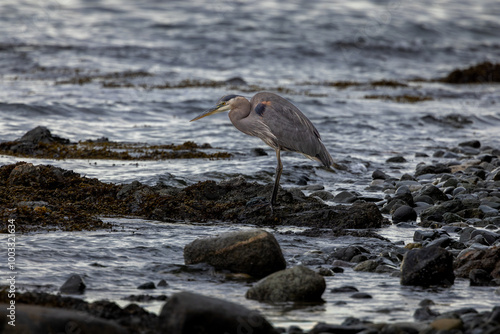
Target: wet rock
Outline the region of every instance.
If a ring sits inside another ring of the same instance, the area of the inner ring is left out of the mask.
[[[486,230],[477,229],[473,227],[467,227],[462,230],[461,229],[459,241],[463,243],[468,243],[479,235],[483,237],[486,242],[487,245],[493,245],[499,238],[500,240],[500,234],[498,234],[494,232]]]
[[[161,279],[157,285],[159,287],[164,287],[168,286],[168,284],[163,278],[162,281]]]
[[[154,283],[155,282],[148,282],[144,283],[138,286],[137,289],[156,289],[156,287]]]
[[[266,151],[264,149],[260,148],[253,148],[251,151],[252,156],[266,156],[268,155]]]
[[[353,334],[363,332],[369,330],[370,327],[367,325],[355,325],[351,326],[322,323],[320,322],[315,325],[307,334],[319,334],[332,333]],[[370,333],[372,332],[367,332]]]
[[[417,217],[417,214],[415,210],[411,207],[407,205],[403,205],[396,209],[392,216],[392,219],[393,223],[405,222],[412,221],[416,221]]]
[[[485,270],[481,269],[472,269],[469,274],[470,285],[473,286],[489,286],[492,280],[492,278],[490,274]]]
[[[351,246],[341,247],[337,249],[329,256],[329,261],[332,258],[349,262],[350,261],[357,255],[364,254],[369,254],[369,251],[364,248],[365,247],[354,245],[349,245]]]
[[[266,319],[256,311],[252,311],[243,306],[216,298],[201,295],[188,292],[181,292],[172,295],[162,309],[159,316],[159,328],[161,333],[178,334],[224,333],[247,333],[272,334],[279,334]]]
[[[185,246],[184,251],[185,264],[191,264],[204,262],[213,266],[218,269],[224,269],[240,273],[246,273],[255,277],[263,277],[280,270],[286,268],[286,263],[279,245],[274,236],[266,231],[258,229],[225,233],[215,237],[198,239]]]
[[[236,86],[245,86],[249,84],[242,78],[240,77],[233,77],[228,79],[227,79],[223,82],[226,84]]]
[[[67,139],[52,135],[50,131],[45,127],[39,126],[25,133],[21,138],[11,142],[3,143],[0,147],[1,150],[10,151],[15,154],[28,155],[34,155],[36,154],[40,144],[52,144],[50,143],[68,144],[71,142]]]
[[[15,305],[15,326],[7,325],[6,321],[10,321],[8,317],[8,304],[0,304],[0,326],[3,328],[2,333],[7,334],[28,333],[33,334],[59,333],[98,333],[121,334],[130,333],[126,329],[118,325],[112,321],[100,319],[80,311],[30,305],[24,305],[19,303]]]
[[[306,302],[317,302],[321,301],[321,297],[326,287],[325,281],[323,277],[312,270],[301,265],[274,273],[258,282],[246,292],[246,298],[262,301],[281,302],[285,301]]]
[[[351,295],[350,298],[357,299],[371,299],[373,298],[370,294],[361,292],[358,292]]]
[[[415,176],[417,177],[426,174],[435,174],[450,173],[451,169],[447,166],[443,164],[439,164],[434,165],[430,165],[420,164],[416,166],[416,171]]]
[[[358,196],[348,191],[341,191],[341,192],[334,196],[334,201],[340,203],[352,203],[356,201]]]
[[[315,196],[325,201],[330,201],[334,200],[334,195],[328,191],[322,190],[318,191],[316,191],[309,196]]]
[[[421,220],[424,224],[429,221],[442,222],[446,213],[456,213],[466,208],[464,206],[461,200],[455,199],[456,200],[451,200],[438,205],[435,205],[421,211],[420,216]]]
[[[458,277],[469,278],[472,270],[481,269],[485,271],[494,279],[500,279],[500,246],[494,246],[486,249],[466,249],[459,254],[455,262],[455,272]]]
[[[390,260],[380,257],[376,259],[369,259],[359,263],[352,269],[355,271],[369,272],[386,273],[390,273],[398,271],[397,267]]]
[[[357,292],[359,291],[356,287],[352,286],[342,286],[337,288],[333,288],[329,291],[332,293],[348,293]]]
[[[420,190],[418,195],[421,196],[428,196],[433,199],[434,202],[448,201],[448,198],[440,189],[433,185],[427,184],[429,185],[426,185]]]
[[[393,156],[395,157],[391,157],[386,160],[387,163],[404,163],[408,161],[402,156]]]
[[[73,274],[60,288],[60,292],[66,294],[83,294],[86,287],[86,286],[83,280],[80,275],[76,274]]]
[[[377,169],[372,174],[372,179],[380,179],[385,180],[390,179],[390,176],[382,171]]]
[[[448,286],[454,284],[455,276],[453,270],[453,255],[445,249],[438,247],[425,247],[427,248],[416,249],[412,249],[405,254],[401,268],[401,285],[408,285],[427,286],[434,285],[443,285]]]

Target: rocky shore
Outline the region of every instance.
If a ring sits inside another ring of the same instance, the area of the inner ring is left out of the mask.
[[[373,250],[367,245],[354,245],[343,247],[316,256],[314,266],[288,266],[272,233],[257,228],[248,232],[237,232],[196,240],[184,247],[185,264],[207,263],[217,269],[245,275],[252,284],[246,293],[246,298],[266,302],[321,303],[325,293],[350,293],[359,298],[372,298],[351,286],[331,288],[326,285],[324,277],[335,274],[342,275],[343,267],[353,267],[355,271],[375,272],[399,277],[401,285],[429,287],[450,287],[459,279],[467,279],[471,286],[489,287],[494,298],[500,284],[500,150],[483,146],[477,141],[466,141],[454,147],[436,149],[425,163],[417,165],[414,173],[395,178],[386,171],[373,171],[370,189],[380,192],[380,197],[370,199],[348,191],[332,194],[322,190],[307,196],[297,189],[281,189],[278,197],[280,206],[271,211],[265,202],[271,188],[239,177],[220,182],[206,181],[183,188],[144,185],[138,182],[122,185],[108,184],[50,165],[37,165],[21,162],[0,167],[0,213],[3,218],[2,232],[7,232],[6,219],[17,219],[19,233],[43,230],[114,229],[112,225],[103,222],[100,217],[114,215],[141,217],[169,222],[174,221],[200,222],[219,221],[235,224],[251,224],[257,227],[271,227],[285,225],[306,227],[303,232],[289,232],[312,237],[334,235],[369,236],[383,240],[383,246]],[[63,332],[70,321],[85,333],[104,328],[110,333],[303,333],[298,327],[274,328],[263,316],[240,305],[190,292],[182,292],[168,296],[159,316],[150,313],[133,303],[123,309],[108,301],[88,303],[78,298],[34,292],[16,295],[18,321],[37,333],[50,328],[54,332]],[[373,323],[350,317],[340,324],[319,323],[307,333],[500,333],[500,307],[480,312],[473,308],[453,309],[440,313],[433,309],[433,300],[422,300],[411,323]],[[393,224],[402,229],[414,229],[413,243],[393,243],[377,234],[377,228]],[[2,305],[2,328],[9,333],[5,315],[6,306]],[[83,288],[77,278],[73,278],[79,293]],[[9,302],[3,292],[1,304]]]

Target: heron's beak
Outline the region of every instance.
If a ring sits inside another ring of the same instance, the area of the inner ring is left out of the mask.
[[[191,120],[192,121],[190,122],[195,121],[207,116],[218,113],[223,112],[229,109],[229,105],[228,107],[225,102],[222,102],[215,107],[208,110],[204,112],[198,116]]]

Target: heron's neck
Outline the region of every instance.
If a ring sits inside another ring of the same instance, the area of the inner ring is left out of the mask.
[[[251,106],[250,101],[247,100],[243,101],[239,101],[238,105],[231,109],[228,115],[231,121],[236,128],[241,131],[245,133],[250,134],[248,130],[247,125],[248,117],[251,111]]]

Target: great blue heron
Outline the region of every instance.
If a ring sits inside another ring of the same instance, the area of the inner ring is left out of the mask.
[[[195,121],[207,116],[229,110],[229,117],[234,126],[243,133],[260,138],[276,151],[277,164],[274,188],[271,198],[271,206],[276,205],[276,199],[283,167],[280,156],[280,151],[291,151],[300,153],[313,160],[320,162],[327,167],[332,166],[334,162],[331,156],[323,144],[319,133],[309,119],[295,106],[287,100],[273,93],[261,92],[253,96],[250,101],[239,95],[226,95],[219,100],[217,105],[191,120]]]

